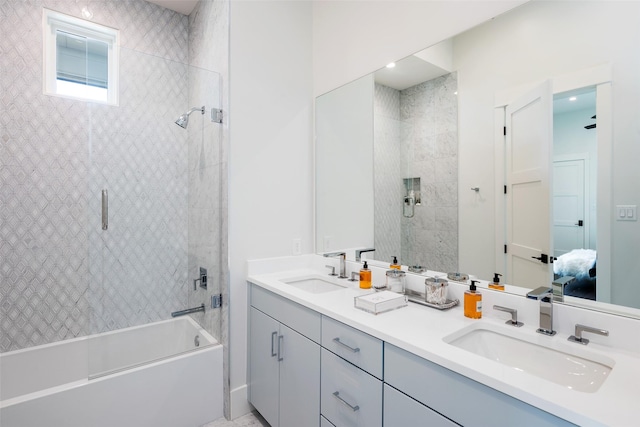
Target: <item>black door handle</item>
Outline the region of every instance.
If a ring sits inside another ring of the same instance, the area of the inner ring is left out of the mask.
[[[578,220],[578,223],[574,225],[582,227],[584,224],[583,220]]]
[[[548,264],[549,260],[549,258],[547,254],[542,254],[538,257],[532,256],[533,259],[536,259],[545,264]]]

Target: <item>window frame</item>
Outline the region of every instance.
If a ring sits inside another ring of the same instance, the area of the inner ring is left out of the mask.
[[[75,99],[117,106],[119,101],[118,81],[119,57],[119,30],[43,8],[43,94],[66,98]],[[57,88],[57,70],[56,57],[57,51],[56,36],[58,30],[75,35],[107,43],[107,100],[103,101],[90,98],[72,96],[58,93]]]

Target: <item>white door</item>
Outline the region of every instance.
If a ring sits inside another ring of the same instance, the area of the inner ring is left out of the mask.
[[[533,288],[551,285],[552,269],[549,260],[552,255],[551,200],[551,177],[550,170],[553,139],[553,119],[551,82],[547,81],[506,107],[506,178],[507,191],[505,203],[506,207],[507,281],[522,286]]]
[[[587,248],[586,230],[587,220],[585,209],[585,161],[581,158],[572,160],[554,161],[553,183],[554,239],[554,256],[558,257],[574,249]]]

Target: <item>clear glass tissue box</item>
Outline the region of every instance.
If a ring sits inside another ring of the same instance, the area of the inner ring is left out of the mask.
[[[354,307],[368,312],[374,314],[378,314],[404,307],[408,305],[408,299],[406,295],[400,294],[390,291],[381,291],[359,296],[354,298]]]

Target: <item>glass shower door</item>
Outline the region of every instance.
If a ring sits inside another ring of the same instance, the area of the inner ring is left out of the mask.
[[[219,224],[209,214],[218,207],[219,190],[210,190],[218,185],[214,159],[216,124],[210,121],[210,109],[219,105],[219,90],[200,95],[200,91],[219,87],[219,76],[213,72],[200,72],[185,64],[121,47],[120,58],[120,106],[91,104],[90,161],[90,261],[90,326],[92,334],[100,334],[90,342],[90,378],[194,349],[193,337],[189,340],[180,337],[179,327],[165,325],[153,332],[150,328],[113,332],[171,319],[171,313],[196,306],[208,300],[218,267],[215,248],[219,243],[208,240],[218,232]],[[220,329],[211,320],[210,303],[205,303],[205,313],[196,313],[190,316],[210,333]],[[207,291],[194,284],[196,265],[208,268],[210,278]],[[192,112],[186,129],[175,124],[178,117],[196,105],[207,112]],[[214,206],[207,211],[194,196],[194,192],[205,193]],[[207,251],[198,250],[206,244]]]

